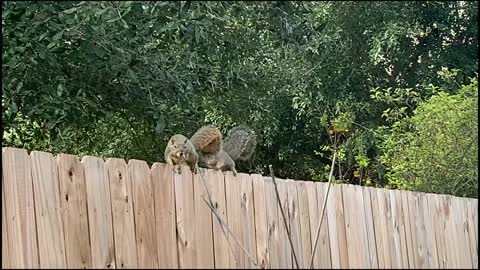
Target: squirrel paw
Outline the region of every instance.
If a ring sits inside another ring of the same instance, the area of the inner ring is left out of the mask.
[[[182,166],[178,165],[175,167],[177,168],[173,170],[175,171],[179,174],[181,174],[182,173],[181,168],[181,167]]]

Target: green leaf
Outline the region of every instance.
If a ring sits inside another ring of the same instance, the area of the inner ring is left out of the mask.
[[[139,81],[138,80],[137,76],[136,75],[131,69],[127,69],[127,73],[129,78],[133,80],[135,82]]]
[[[50,49],[57,45],[56,42],[51,42],[47,45],[47,49]]]
[[[170,22],[161,27],[157,30],[159,32],[157,33],[162,33],[166,31],[171,30],[174,26],[173,22]]]
[[[62,11],[67,14],[71,14],[77,10],[78,8],[79,7],[75,7]]]
[[[56,41],[60,40],[60,39],[63,35],[63,30],[59,32],[52,37],[53,42],[54,41]]]
[[[200,37],[200,30],[198,26],[195,26],[195,37],[196,43],[199,43]]]
[[[40,41],[44,39],[48,34],[47,32],[45,33],[43,33],[38,39],[38,41]]]
[[[163,116],[164,115],[160,115],[160,116],[156,124],[155,131],[158,134],[162,134],[162,133],[165,128],[165,120]]]
[[[117,16],[111,19],[107,20],[108,23],[112,23],[117,21],[121,19],[118,15]]]
[[[12,101],[11,103],[11,107],[9,108],[11,108],[11,112],[14,113],[18,112],[18,107],[16,103],[14,102],[16,101]]]
[[[18,92],[22,89],[23,85],[23,82],[21,82],[17,85],[16,90]]]
[[[57,96],[61,97],[64,90],[62,84],[58,84],[57,89]]]
[[[94,15],[95,17],[100,15],[104,13],[110,9],[110,7],[106,7],[108,8],[104,8],[96,12],[95,13]]]

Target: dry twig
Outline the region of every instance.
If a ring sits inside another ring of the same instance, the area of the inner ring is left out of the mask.
[[[271,175],[274,185],[277,198],[277,201],[279,205],[286,230],[289,241],[290,244],[292,249],[293,255],[297,269],[299,269],[299,266],[295,250],[294,249],[293,243],[291,238],[291,234],[289,229],[287,225],[287,223],[279,195],[275,179],[272,165],[269,165],[269,167]]]

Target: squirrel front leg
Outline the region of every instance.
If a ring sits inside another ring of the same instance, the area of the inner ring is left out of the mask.
[[[180,171],[180,170],[177,166],[179,165],[175,165],[173,162],[173,160],[171,156],[170,155],[169,153],[167,156],[166,154],[165,161],[166,161],[168,165],[172,165],[173,166],[173,170],[174,172],[176,171]]]
[[[191,158],[190,156],[191,161],[189,163],[191,169],[194,174],[196,174],[198,173],[198,169],[199,165],[198,166],[199,155],[194,151],[190,153]]]
[[[198,162],[194,164],[194,171],[193,169],[194,174],[198,174],[199,167]]]
[[[180,165],[175,165],[173,161],[173,160],[170,155],[167,155],[166,159],[166,163],[173,166],[173,170],[174,172],[178,172],[179,174],[181,173],[181,169]]]
[[[198,162],[193,162],[195,163],[189,164],[191,171],[195,174],[199,173],[198,172],[198,168],[199,168]]]

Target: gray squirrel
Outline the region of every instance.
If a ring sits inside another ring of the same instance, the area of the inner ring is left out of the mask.
[[[199,164],[207,168],[225,171],[230,170],[236,176],[235,160],[241,160],[246,161],[250,159],[255,151],[257,142],[255,132],[250,128],[246,126],[237,126],[228,131],[228,136],[223,142],[221,133],[219,129],[213,126],[203,126],[194,133],[190,139],[180,134],[177,134],[171,137],[166,147],[164,155],[166,162],[171,165],[177,165],[178,173],[181,173],[181,165],[185,164],[189,165],[193,172],[197,173],[197,168]]]
[[[229,130],[227,138],[222,141],[222,138],[217,135],[209,140],[213,142],[203,149],[196,149],[199,156],[199,164],[211,169],[226,171],[232,171],[234,175],[238,174],[235,168],[235,160],[241,160],[246,161],[250,159],[255,151],[256,146],[257,144],[255,132],[249,127],[241,125],[242,126],[237,126]],[[208,130],[202,127],[189,139],[194,141],[199,137],[204,137]],[[214,134],[211,131],[210,134]]]

